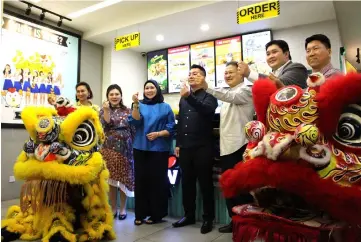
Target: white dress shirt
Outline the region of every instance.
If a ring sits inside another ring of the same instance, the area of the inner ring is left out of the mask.
[[[251,86],[247,83],[243,82],[232,88],[208,88],[206,91],[211,94],[216,98],[223,101],[220,112],[220,155],[223,156],[231,154],[239,150],[242,146],[248,142],[245,136],[244,128],[246,124],[253,119],[254,109],[252,97]]]

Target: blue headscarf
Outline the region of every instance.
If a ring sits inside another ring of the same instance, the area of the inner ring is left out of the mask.
[[[157,82],[153,80],[149,80],[145,82],[144,86],[144,90],[145,90],[145,86],[149,83],[152,83],[156,88],[157,92],[155,96],[151,99],[147,98],[144,94],[144,91],[143,94],[144,99],[140,101],[142,102],[141,103],[148,105],[153,105],[158,103],[162,103],[164,102],[164,98],[159,85],[158,82]]]

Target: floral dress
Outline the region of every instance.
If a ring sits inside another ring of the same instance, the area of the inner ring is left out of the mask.
[[[110,121],[108,124],[104,119],[104,110],[100,109],[100,116],[105,135],[105,141],[101,150],[103,157],[106,162],[110,175],[108,182],[112,186],[120,188],[128,197],[134,197],[134,172],[133,147],[133,141],[135,133],[134,127],[129,124],[127,119],[131,111],[130,109],[114,108],[110,110]]]

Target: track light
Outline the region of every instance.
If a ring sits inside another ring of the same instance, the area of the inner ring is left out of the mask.
[[[20,0],[19,2],[21,2],[27,5],[25,12],[26,15],[30,15],[31,13],[32,8],[35,9],[33,8],[40,10],[41,12],[40,16],[39,14],[39,18],[42,22],[45,18],[45,14],[48,14],[53,15],[59,17],[59,21],[57,22],[57,26],[60,27],[62,26],[62,21],[64,20],[71,21],[73,20],[69,18],[58,14],[47,9],[45,9],[41,7],[34,4],[35,3]],[[35,0],[31,0],[34,2],[35,2]]]
[[[31,7],[29,4],[26,10],[25,9],[25,14],[28,15],[30,15],[31,11]]]
[[[61,16],[57,24],[58,27],[61,27],[62,23],[62,19],[63,19]]]
[[[39,17],[40,20],[43,21],[45,17],[45,11],[43,10]]]

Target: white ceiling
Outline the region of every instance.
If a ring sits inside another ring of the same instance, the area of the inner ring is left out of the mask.
[[[85,39],[136,24],[164,16],[213,3],[216,1],[202,1],[150,1],[124,0],[113,5],[79,17],[72,20],[71,22],[63,20],[64,25],[83,32],[83,38]],[[66,1],[62,0],[42,0],[34,4],[41,7],[59,14],[65,16],[71,13],[93,5],[103,1],[98,0],[90,1],[84,1],[70,0]],[[5,0],[5,4],[25,11],[27,5],[16,0]],[[56,22],[60,19],[59,18],[50,14],[46,14],[46,19]],[[32,8],[32,13],[39,15],[42,11]],[[31,0],[27,0],[28,2],[32,2]]]
[[[111,6],[75,19],[71,22],[62,21],[69,27],[82,31],[84,39],[93,42],[103,45],[111,45],[115,37],[137,31],[141,32],[141,46],[133,49],[134,51],[145,52],[185,44],[193,43],[216,38],[265,29],[277,30],[311,23],[335,19],[335,11],[332,1],[281,1],[281,13],[279,17],[241,25],[236,24],[236,11],[238,7],[254,3],[256,1],[221,1],[124,1]],[[35,4],[60,14],[65,15],[97,3],[98,1],[71,1],[43,0]],[[21,9],[25,10],[26,5],[16,1],[6,1],[6,4]],[[208,23],[211,29],[207,32],[201,32],[200,25],[204,23]],[[154,38],[158,34],[162,34],[165,38],[163,42],[159,42]],[[54,22],[59,18],[52,18]]]
[[[220,2],[159,18],[139,24],[108,32],[100,35],[88,37],[87,40],[103,45],[112,44],[115,37],[121,35],[137,31],[141,32],[141,46],[133,49],[134,51],[145,52],[185,44],[193,43],[210,39],[265,29],[270,29],[275,30],[334,19],[336,18],[333,3],[329,1],[316,2],[316,1],[302,1],[297,2],[291,1],[281,1],[281,13],[279,17],[247,24],[239,25],[236,22],[236,10],[239,6],[239,4],[244,5],[251,4],[247,2],[224,1]],[[210,28],[208,32],[201,32],[200,25],[204,23],[209,24]],[[164,35],[164,41],[158,42],[155,37],[159,34]]]

